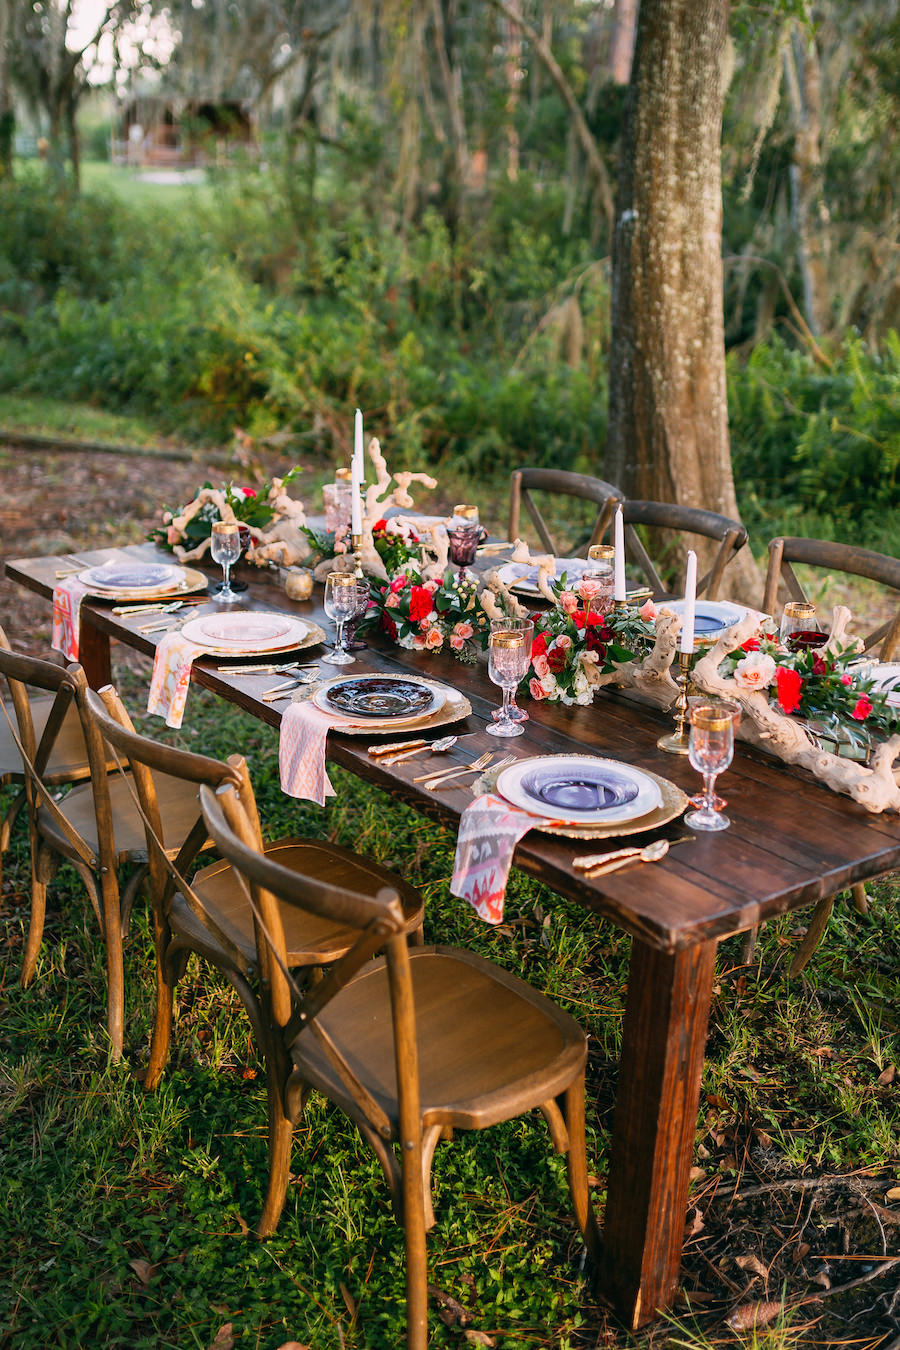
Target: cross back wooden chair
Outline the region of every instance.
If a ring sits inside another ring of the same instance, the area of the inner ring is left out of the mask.
[[[3,859],[10,846],[11,834],[17,819],[26,803],[26,773],[13,724],[17,722],[28,728],[28,741],[36,750],[43,737],[55,703],[55,696],[44,692],[24,692],[28,708],[22,705],[17,714],[14,696],[0,714],[0,786],[16,786],[20,789],[13,798],[0,820],[0,880],[2,876]],[[61,724],[49,738],[49,748],[41,766],[42,780],[49,789],[87,780],[91,773],[77,708],[69,701]],[[4,630],[0,626],[0,652],[13,652]]]
[[[593,1257],[599,1256],[598,1232],[588,1195],[584,1124],[584,1072],[587,1038],[578,1023],[529,985],[469,951],[448,947],[409,947],[399,893],[390,885],[368,894],[288,869],[259,851],[255,828],[234,786],[225,783],[216,793],[204,785],[200,794],[205,820],[220,852],[245,881],[256,922],[259,966],[267,969],[266,1016],[274,1055],[284,1060],[279,1128],[286,1141],[312,1089],[320,1091],[345,1113],[369,1143],[385,1173],[406,1243],[407,1350],[423,1350],[427,1343],[427,1277],[426,1232],[434,1223],[430,1179],[435,1145],[458,1129],[481,1129],[539,1108],[546,1119],[556,1150],[567,1153],[569,1183],[577,1224]],[[280,922],[287,909],[355,927],[359,938],[318,984],[297,989],[287,966],[287,942]],[[287,1170],[286,1150],[274,1150],[270,1164]]]
[[[87,695],[89,709],[105,741],[130,768],[145,828],[156,961],[156,1009],[151,1050],[144,1086],[153,1091],[163,1074],[171,1042],[174,993],[192,951],[216,967],[239,994],[266,1065],[270,1117],[271,1185],[258,1229],[262,1236],[274,1231],[284,1203],[291,1133],[279,1104],[285,1071],[284,1056],[271,1034],[265,992],[275,975],[241,879],[227,860],[216,861],[185,879],[208,836],[195,790],[200,784],[211,790],[227,785],[236,792],[256,849],[268,859],[276,859],[282,871],[364,895],[388,887],[397,895],[404,933],[420,945],[424,908],[420,893],[387,869],[335,844],[291,837],[264,842],[247,763],[237,754],[221,763],[137,734],[116,691],[109,686]],[[321,916],[286,904],[280,907],[276,923],[282,936],[281,959],[305,980],[314,981],[358,940],[359,934],[341,914]],[[161,816],[155,784],[164,773],[193,785],[196,824],[175,858],[160,846]]]
[[[783,585],[790,600],[807,601],[810,597],[794,571],[794,564],[816,567],[832,575],[836,573],[859,577],[876,582],[896,593],[892,598],[894,612],[888,620],[876,626],[864,639],[865,651],[869,653],[880,647],[880,658],[884,661],[894,661],[900,648],[900,560],[881,553],[838,542],[798,537],[777,537],[769,542],[769,560],[763,600],[763,612],[774,615],[780,589]]]
[[[28,986],[35,972],[45,922],[47,889],[61,860],[69,861],[83,881],[106,946],[107,1026],[114,1058],[121,1056],[124,1036],[124,978],[123,933],[135,897],[146,876],[147,856],[143,825],[126,778],[109,772],[111,759],[87,706],[88,683],[81,667],[75,663],[64,669],[53,663],[0,649],[0,670],[9,683],[18,726],[16,735],[26,777],[26,800],[32,841],[30,918],[21,975],[22,984]],[[56,801],[44,776],[60,732],[67,727],[73,705],[77,711],[91,779],[76,785],[61,799]],[[196,798],[196,790],[170,776],[157,781],[163,836],[173,857],[192,825],[206,838]],[[52,706],[39,739],[32,717],[29,688],[52,694]],[[120,888],[119,871],[129,865],[132,870],[126,884]]]
[[[524,468],[512,472],[508,537],[512,541],[519,537],[521,525],[521,507],[523,502],[537,532],[542,548],[554,556],[562,556],[538,504],[532,494],[536,492],[564,496],[595,503],[598,511],[592,528],[586,536],[571,547],[576,552],[582,548],[600,541],[608,525],[616,505],[624,499],[624,494],[615,486],[592,476],[559,470],[539,468]]]
[[[717,598],[725,568],[747,541],[747,531],[740,522],[711,511],[671,503],[630,499],[623,503],[624,540],[627,562],[638,567],[655,597],[659,599],[674,599],[683,594],[683,586],[671,590],[663,580],[646,544],[647,532],[659,530],[667,535],[692,535],[717,541],[719,545],[711,566],[697,581],[697,596],[712,600]]]
[[[773,538],[768,545],[769,560],[762,604],[763,612],[774,616],[782,586],[791,600],[808,601],[809,595],[794,570],[794,564],[810,566],[835,574],[855,576],[876,582],[896,593],[892,598],[894,612],[890,618],[876,626],[863,640],[865,653],[879,651],[880,659],[887,662],[895,660],[900,648],[900,560],[881,553],[834,541],[789,536]],[[790,976],[798,975],[808,963],[823,937],[833,909],[835,897],[833,893],[820,900],[816,905],[806,933],[789,967]],[[860,915],[868,912],[868,901],[864,885],[856,882],[851,888],[852,902]],[[744,939],[743,958],[751,960],[755,949],[757,929],[752,929]]]

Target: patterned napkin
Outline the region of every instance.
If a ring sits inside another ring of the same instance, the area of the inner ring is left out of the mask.
[[[70,576],[56,583],[53,592],[53,617],[51,647],[60,652],[69,660],[77,662],[79,655],[80,619],[80,608],[84,596],[89,588],[75,576]]]
[[[164,716],[167,725],[176,729],[182,725],[188,690],[190,685],[192,664],[197,657],[208,653],[210,649],[186,638],[177,630],[165,635],[157,646],[155,656],[147,708],[148,713]]]
[[[326,741],[329,729],[358,725],[350,719],[323,712],[309,700],[292,703],[282,716],[279,746],[279,765],[281,786],[286,795],[312,800],[324,806],[326,797],[335,795],[335,791],[328,777],[325,766]]]
[[[461,815],[453,874],[450,885],[451,893],[467,900],[486,923],[499,924],[503,918],[506,883],[516,844],[537,823],[533,816],[512,806],[496,794],[486,793],[469,805]]]

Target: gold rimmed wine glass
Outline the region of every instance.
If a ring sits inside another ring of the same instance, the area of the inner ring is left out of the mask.
[[[790,601],[785,604],[780,626],[780,637],[783,644],[790,650],[796,651],[816,648],[822,646],[827,639],[827,634],[821,630],[814,605],[804,601]]]
[[[692,767],[703,776],[703,792],[698,808],[684,815],[685,822],[690,828],[701,831],[718,831],[728,828],[731,822],[724,813],[716,808],[715,780],[731,764],[733,753],[735,718],[734,705],[729,702],[711,700],[707,702],[697,702],[689,710],[690,729],[688,754]]]
[[[532,621],[502,617],[491,620],[491,631],[512,631],[521,633],[525,642],[528,659],[522,678],[527,674],[534,634],[534,626]],[[516,702],[516,688],[512,689],[506,714],[515,722],[523,722],[529,719],[529,714],[518,706]],[[499,721],[505,716],[503,708],[492,710],[492,717],[495,722]]]
[[[523,734],[523,726],[511,716],[511,695],[527,672],[531,657],[531,633],[526,634],[522,627],[515,627],[513,623],[505,620],[494,620],[489,638],[489,651],[488,672],[491,680],[503,690],[503,700],[498,719],[486,728],[488,734],[499,737],[515,737]],[[528,627],[533,633],[533,626],[528,623]]]
[[[321,658],[326,663],[344,665],[354,663],[356,659],[345,649],[343,637],[345,622],[356,614],[359,603],[357,581],[355,573],[334,572],[328,574],[325,586],[324,608],[327,615],[335,622],[336,636],[334,649]]]

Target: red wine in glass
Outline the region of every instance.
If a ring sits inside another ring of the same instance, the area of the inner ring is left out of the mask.
[[[801,629],[792,632],[784,639],[789,650],[795,651],[815,649],[823,646],[830,635],[817,629]]]

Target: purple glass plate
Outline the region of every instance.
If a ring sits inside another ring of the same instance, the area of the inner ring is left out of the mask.
[[[630,765],[590,755],[557,755],[521,760],[502,771],[497,780],[497,792],[513,804],[536,815],[563,818],[574,824],[586,824],[633,820],[657,808],[662,800],[659,786],[653,778]]]
[[[362,677],[336,683],[325,690],[325,701],[334,710],[355,716],[379,718],[423,715],[432,710],[437,702],[435,692],[431,687],[408,680],[389,677]]]
[[[640,789],[633,779],[626,778],[603,765],[594,770],[587,766],[576,773],[562,773],[545,764],[522,778],[521,786],[526,794],[542,804],[561,812],[595,812],[620,806],[635,800]]]

